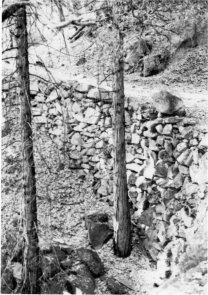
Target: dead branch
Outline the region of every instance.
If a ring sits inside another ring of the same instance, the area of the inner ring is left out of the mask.
[[[21,2],[12,4],[5,8],[2,12],[2,22],[3,22],[9,18],[16,12],[21,8],[25,7],[27,5],[33,5],[29,2],[23,1]]]
[[[72,24],[73,25],[85,27],[86,26],[91,26],[96,25],[96,17],[94,14],[93,16],[91,15],[88,19],[86,15],[84,16],[80,16],[76,18],[72,18],[72,19],[61,22],[55,25],[53,25],[49,26],[53,29],[65,28],[66,27]]]

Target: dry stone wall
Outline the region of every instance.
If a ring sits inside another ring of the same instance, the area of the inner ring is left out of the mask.
[[[153,105],[140,105],[136,109],[127,102],[125,106],[126,112],[126,161],[128,185],[128,192],[134,211],[132,218],[138,229],[144,245],[154,260],[163,261],[168,260],[165,276],[168,277],[178,263],[178,257],[185,251],[186,243],[194,224],[201,202],[206,197],[208,179],[207,175],[208,167],[208,135],[207,130],[198,130],[194,119],[186,117],[172,116],[159,117]],[[66,83],[60,84],[58,88],[37,83],[35,87],[32,112],[33,116],[34,128],[47,131],[60,148],[67,146],[70,166],[81,168],[86,172],[94,174],[94,192],[112,205],[113,199],[113,153],[111,93],[105,90],[71,81]],[[161,259],[165,252],[168,259]]]

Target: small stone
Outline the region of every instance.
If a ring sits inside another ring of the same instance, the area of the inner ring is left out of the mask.
[[[179,165],[178,168],[179,168],[179,172],[182,174],[184,174],[188,175],[189,173],[189,168],[187,166]]]
[[[155,167],[155,176],[161,177],[162,178],[166,178],[168,174],[168,165],[162,161],[161,161],[157,163]]]
[[[130,153],[126,153],[126,163],[129,163],[133,161],[135,157],[135,156]]]
[[[103,196],[107,196],[108,194],[108,190],[106,186],[100,186],[97,192],[99,194]]]
[[[183,183],[183,178],[181,174],[182,173],[178,173],[176,177],[174,179],[171,185],[171,187],[176,188],[177,189],[182,187]]]
[[[47,103],[54,101],[60,97],[60,96],[55,88],[50,94],[46,100],[46,104]]]
[[[182,142],[178,144],[176,148],[177,151],[181,153],[187,149],[187,143],[186,142]]]
[[[158,151],[159,149],[157,145],[157,142],[154,140],[150,138],[149,139],[149,149],[153,151]]]
[[[85,112],[84,115],[84,122],[90,124],[96,125],[97,124],[99,120],[101,115],[100,110],[97,106],[96,109],[92,108],[89,107]]]
[[[157,133],[153,133],[148,130],[146,131],[144,131],[143,134],[145,137],[154,138],[158,137],[157,136]]]
[[[136,187],[140,187],[141,186],[146,182],[146,178],[143,176],[139,176],[138,178],[137,176],[136,184],[135,182]]]
[[[170,135],[172,132],[172,125],[170,124],[168,124],[164,126],[163,130],[163,134],[166,135]]]
[[[161,146],[163,146],[164,142],[164,137],[159,135],[156,140],[156,143]]]
[[[56,108],[53,108],[49,109],[49,115],[52,116],[57,116],[58,114],[58,112]]]
[[[112,125],[112,121],[111,117],[106,117],[105,119],[104,126],[107,127],[113,126]]]
[[[129,176],[127,178],[128,180],[128,184],[131,185],[135,185],[137,178],[136,174],[129,171]]]
[[[206,133],[204,137],[202,139],[199,144],[199,148],[208,148],[208,133]]]
[[[190,127],[185,127],[181,126],[180,125],[179,130],[183,138],[187,139],[191,139],[189,138],[193,137],[193,127],[189,126]]]
[[[192,151],[188,149],[186,150],[182,153],[181,154],[178,158],[177,156],[177,162],[181,164],[185,163],[184,162],[188,157],[191,152]]]
[[[158,159],[161,160],[165,161],[168,160],[169,156],[167,152],[168,151],[162,150],[160,150],[158,154]]]
[[[91,159],[92,162],[99,162],[100,160],[99,156],[98,155],[94,155]]]
[[[134,133],[132,134],[131,143],[134,144],[139,144],[140,140],[140,136],[138,134]]]
[[[74,113],[80,113],[81,111],[81,107],[79,103],[75,102],[72,106],[72,109]]]
[[[173,148],[171,142],[167,140],[165,140],[164,147],[169,156],[171,156],[173,151]]]
[[[191,139],[189,143],[191,147],[192,146],[197,146],[198,144],[198,140],[196,138],[192,138],[194,139]]]
[[[81,135],[79,133],[75,133],[72,137],[71,139],[71,143],[72,145],[76,145],[81,146],[83,143]]]
[[[32,115],[35,116],[41,116],[42,112],[40,108],[34,107],[32,109]]]
[[[95,149],[100,149],[104,147],[104,141],[102,140],[98,142],[97,142],[95,147],[97,148]]]
[[[70,158],[73,159],[77,160],[80,159],[81,155],[80,152],[76,151],[72,151],[70,154]]]
[[[79,131],[79,132],[83,131],[83,130],[86,126],[88,124],[84,123],[79,123],[78,125],[74,127],[74,131]]]
[[[163,119],[163,123],[178,124],[178,123],[183,121],[183,118],[177,116],[175,117],[171,117],[165,118]]]
[[[136,199],[138,195],[138,192],[134,189],[136,188],[131,187],[128,191],[128,195],[131,200],[134,201],[134,199]]]
[[[47,123],[47,119],[46,116],[42,116],[44,115],[40,116],[37,116],[33,117],[33,122],[37,124],[46,124]]]
[[[100,100],[108,100],[110,99],[111,101],[111,92],[110,92],[105,89],[99,88],[99,89],[94,87],[90,89],[87,95],[88,98],[92,98]]]
[[[76,92],[85,93],[87,93],[92,86],[88,84],[82,83],[80,83],[80,85],[79,83],[75,89]]]
[[[38,93],[38,94],[35,98],[36,101],[40,103],[44,103],[46,99],[44,95],[40,93]]]
[[[160,124],[155,127],[155,128],[158,133],[163,134],[163,128],[162,124]]]
[[[126,167],[127,169],[135,172],[139,173],[145,168],[142,166],[138,165],[134,163],[129,163],[131,164],[127,164]]]

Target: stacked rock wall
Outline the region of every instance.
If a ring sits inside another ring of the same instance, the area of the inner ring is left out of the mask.
[[[207,191],[208,151],[208,134],[206,130],[198,130],[195,122],[192,118],[173,116],[158,117],[158,113],[152,105],[140,105],[135,109],[126,101],[126,161],[128,185],[128,192],[134,211],[133,218],[140,232],[146,238],[142,241],[154,260],[158,259],[164,252],[164,247],[170,260],[168,264],[173,266],[178,263],[178,255],[184,252],[186,241],[198,212],[198,208]],[[33,116],[34,128],[39,128],[48,132],[60,149],[67,147],[70,166],[81,168],[86,172],[94,174],[94,192],[112,204],[113,200],[113,150],[111,93],[88,85],[84,85],[73,81],[59,85],[58,89],[45,85],[37,84],[33,102]]]

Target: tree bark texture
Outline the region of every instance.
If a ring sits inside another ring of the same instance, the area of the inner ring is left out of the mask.
[[[124,79],[123,75],[124,71],[123,62],[123,36],[119,29],[116,29],[117,33],[116,34],[115,42],[117,49],[114,58],[114,69],[113,94],[114,120],[114,145],[115,149],[114,156],[114,202],[115,208],[114,231],[114,252],[116,256],[122,257],[126,257],[130,254],[131,250],[131,232],[130,209],[127,187],[126,168],[126,160],[125,137],[125,120],[124,97]]]
[[[17,56],[17,67],[19,75],[20,89],[21,111],[22,141],[23,163],[23,174],[24,196],[24,215],[23,219],[24,225],[24,258],[23,262],[24,274],[24,279],[21,293],[36,294],[40,294],[39,277],[39,253],[37,229],[37,215],[36,192],[36,188],[35,171],[33,151],[33,145],[31,123],[31,113],[30,90],[29,72],[28,51],[27,21],[25,6],[18,11],[17,16],[16,39],[18,51]]]

